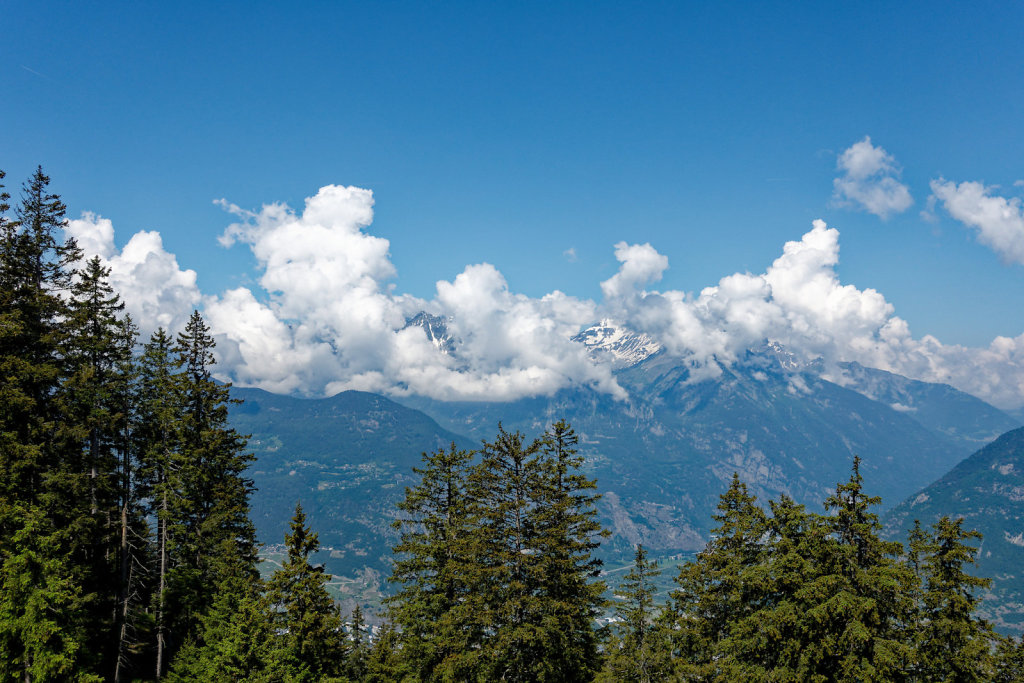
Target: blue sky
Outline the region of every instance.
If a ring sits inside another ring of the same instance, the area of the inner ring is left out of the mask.
[[[216,238],[237,219],[212,202],[221,198],[248,211],[278,201],[301,211],[305,199],[330,183],[371,189],[376,203],[369,234],[388,239],[394,292],[433,300],[437,280],[452,281],[470,264],[492,263],[515,293],[536,298],[554,290],[601,304],[601,284],[620,270],[614,245],[649,243],[669,261],[656,288],[694,294],[733,273],[764,273],[788,241],[801,239],[816,218],[839,230],[839,280],[881,293],[917,339],[932,334],[946,344],[986,347],[995,336],[1019,337],[1024,331],[1024,265],[978,240],[978,232],[936,199],[932,181],[974,182],[1010,203],[1021,194],[1024,105],[1024,55],[1020,39],[1024,4],[822,3],[776,7],[763,3],[317,3],[104,3],[8,2],[3,9],[5,31],[0,47],[0,163],[12,188],[41,163],[75,217],[88,210],[112,221],[119,248],[138,230],[157,231],[181,269],[194,269],[204,297],[246,285],[261,302],[274,299],[257,284],[266,267],[245,245],[222,248]],[[882,175],[905,187],[913,203],[883,218],[834,195],[838,155],[866,138],[889,159]]]

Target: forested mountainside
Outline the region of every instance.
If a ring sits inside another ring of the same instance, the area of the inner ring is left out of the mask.
[[[993,578],[991,590],[986,593],[979,610],[1002,630],[1019,634],[1024,632],[1024,428],[1005,433],[992,443],[973,454],[932,484],[913,494],[885,517],[885,533],[892,538],[903,538],[917,519],[924,525],[933,524],[944,515],[963,519],[964,528],[977,529],[982,535],[977,556],[977,574]]]

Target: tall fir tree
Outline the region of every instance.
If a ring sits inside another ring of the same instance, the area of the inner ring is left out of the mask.
[[[404,499],[398,503],[399,517],[393,524],[401,533],[400,542],[393,548],[395,558],[390,581],[398,585],[397,591],[387,601],[389,620],[400,628],[394,636],[401,642],[401,656],[412,675],[423,681],[473,678],[479,663],[476,655],[485,633],[474,608],[475,601],[471,593],[475,568],[471,532],[476,526],[466,481],[474,454],[453,445],[423,456],[423,465],[413,470],[421,479],[416,486],[407,488]]]
[[[326,584],[330,577],[321,566],[310,564],[310,556],[320,548],[318,536],[306,526],[306,517],[298,503],[290,525],[291,532],[284,537],[288,555],[280,569],[275,572],[268,582],[268,600],[281,641],[282,660],[295,671],[295,677],[315,681],[344,674],[348,647],[338,607],[327,591]]]
[[[154,521],[153,596],[152,610],[154,623],[154,677],[159,680],[166,669],[168,642],[175,640],[168,633],[169,625],[176,622],[174,616],[168,614],[168,577],[172,567],[174,549],[170,533],[183,491],[180,474],[183,466],[179,445],[180,416],[183,409],[181,387],[176,377],[171,337],[160,327],[145,345],[139,364],[138,395],[136,424],[132,435],[133,449],[137,455],[138,498],[146,503],[144,511]]]
[[[745,484],[734,474],[728,490],[721,496],[714,519],[717,524],[706,547],[694,560],[683,565],[676,579],[677,587],[670,596],[670,606],[662,620],[671,631],[677,674],[683,678],[713,679],[721,676],[722,655],[721,648],[733,623],[747,616],[754,608],[758,587],[744,580],[748,571],[763,561],[766,517]]]
[[[471,605],[489,633],[481,648],[483,677],[491,680],[524,681],[537,680],[543,671],[546,648],[539,625],[542,617],[542,605],[537,592],[540,579],[540,563],[536,546],[537,534],[532,497],[542,484],[542,470],[539,456],[540,442],[525,443],[521,432],[507,432],[500,426],[495,441],[483,443],[480,459],[470,476],[470,490],[479,520],[479,530],[473,535],[477,567],[472,580]]]
[[[656,618],[654,599],[654,580],[660,574],[656,561],[648,560],[647,554],[642,545],[637,545],[633,565],[616,592],[620,601],[615,604],[614,612],[617,619],[615,631],[608,645],[604,668],[596,680],[600,682],[649,683],[666,680],[671,673],[666,635]]]
[[[120,680],[122,601],[128,587],[122,583],[121,543],[126,529],[122,529],[122,502],[131,497],[121,488],[125,483],[121,450],[129,416],[125,412],[131,378],[130,360],[134,340],[123,340],[122,303],[108,282],[109,271],[96,256],[77,271],[71,287],[61,347],[65,378],[58,399],[63,418],[56,433],[67,458],[63,466],[51,474],[51,482],[63,495],[66,507],[58,512],[65,520],[83,591],[89,605],[90,631],[95,635],[97,667]]]
[[[913,665],[912,630],[914,614],[912,599],[914,577],[909,568],[897,560],[903,551],[900,543],[883,541],[878,535],[881,527],[874,509],[882,500],[864,493],[859,458],[855,456],[850,479],[837,485],[835,492],[825,502],[829,535],[810,549],[820,569],[819,575],[805,585],[802,591],[806,606],[804,632],[808,634],[808,643],[802,654],[800,675],[838,681],[892,681],[904,679]]]
[[[181,638],[197,633],[201,616],[212,603],[215,591],[230,579],[247,576],[253,582],[258,578],[255,533],[248,515],[252,482],[244,473],[253,456],[245,452],[245,439],[228,425],[229,385],[216,382],[212,375],[214,341],[199,313],[194,312],[174,348],[181,411],[177,433],[178,495],[172,503],[167,528],[171,567],[168,572],[164,603],[166,624]]]
[[[967,572],[966,568],[975,563],[977,548],[968,544],[981,538],[980,532],[962,530],[962,517],[955,521],[944,515],[934,526],[934,532],[923,562],[924,589],[923,594],[923,616],[918,648],[918,668],[920,680],[967,682],[989,680],[993,667],[992,654],[997,638],[988,623],[973,614],[980,600],[974,593],[991,585],[990,580],[977,577]]]
[[[535,531],[534,550],[537,561],[538,583],[537,590],[541,613],[539,625],[545,650],[541,663],[544,680],[589,681],[599,668],[600,655],[594,622],[604,606],[605,583],[599,579],[602,563],[594,554],[602,539],[608,535],[597,520],[596,482],[579,472],[584,460],[578,453],[578,436],[566,421],[560,420],[550,427],[542,438],[539,456],[539,475],[530,496],[532,501],[531,520]]]

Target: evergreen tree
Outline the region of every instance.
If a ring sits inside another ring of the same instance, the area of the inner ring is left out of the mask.
[[[864,494],[859,459],[855,457],[850,481],[837,485],[835,493],[826,499],[826,510],[832,513],[827,519],[830,535],[810,549],[821,573],[801,589],[802,599],[807,606],[804,630],[808,635],[807,646],[802,653],[800,676],[839,681],[891,681],[904,679],[912,666],[911,626],[914,613],[911,601],[913,576],[909,568],[893,559],[903,552],[900,543],[882,541],[878,535],[880,525],[872,507],[881,503],[880,498]]]
[[[542,659],[544,680],[577,681],[590,680],[599,667],[598,641],[593,624],[604,604],[605,584],[598,579],[602,563],[592,554],[600,546],[600,539],[610,534],[597,521],[596,504],[600,497],[595,492],[597,483],[578,472],[584,461],[577,451],[578,436],[567,422],[560,420],[551,426],[541,441],[539,478],[530,496],[532,500],[532,523],[535,529],[535,548],[539,581],[537,588],[541,611],[542,640],[546,649]]]
[[[2,552],[0,567],[0,678],[27,682],[59,680],[98,681],[103,679],[88,673],[87,642],[90,636],[81,620],[80,592],[70,573],[70,559],[55,552],[54,532],[37,508],[27,511],[5,506],[0,511],[0,527],[12,533],[10,546]]]
[[[367,675],[367,662],[370,652],[366,637],[367,629],[360,604],[356,604],[351,615],[350,639],[351,643],[347,657],[345,668],[348,679],[352,681],[361,681]]]
[[[133,446],[138,458],[137,472],[139,499],[147,502],[146,514],[155,521],[153,608],[155,643],[154,677],[159,680],[167,667],[168,624],[177,621],[168,614],[168,576],[172,566],[173,550],[170,529],[179,508],[178,502],[183,492],[180,475],[183,465],[179,447],[179,419],[182,409],[180,386],[175,375],[171,339],[161,327],[152,336],[144,348],[139,365],[137,422],[132,435]]]
[[[313,680],[321,680],[324,676],[342,676],[345,664],[347,645],[338,608],[328,593],[325,585],[329,579],[322,566],[312,566],[309,561],[310,555],[319,549],[318,535],[309,531],[301,505],[297,505],[291,524],[291,533],[284,536],[288,555],[281,568],[274,573],[268,583],[268,599],[278,631],[283,633],[281,649],[288,664],[296,669],[297,678],[303,672]]]
[[[474,678],[476,655],[483,637],[483,630],[470,593],[474,571],[471,531],[474,526],[467,484],[467,476],[473,454],[451,444],[450,448],[423,455],[423,466],[413,470],[421,479],[415,487],[406,489],[405,497],[398,505],[400,517],[393,524],[401,533],[400,541],[393,549],[395,556],[391,581],[400,585],[395,595],[386,600],[389,618],[400,630],[393,636],[401,642],[402,658],[420,681]]]
[[[236,578],[225,580],[216,591],[211,609],[200,617],[199,637],[187,641],[179,652],[167,677],[170,681],[246,681],[252,683],[275,683],[313,680],[308,671],[298,666],[276,647],[276,636],[269,605],[264,597],[260,595],[260,585]]]
[[[721,644],[728,635],[732,624],[749,616],[756,607],[758,587],[745,580],[746,572],[763,561],[766,517],[750,492],[734,473],[729,489],[722,496],[713,519],[717,522],[707,547],[691,562],[684,564],[676,581],[678,587],[670,596],[670,608],[663,619],[671,631],[678,675],[685,677],[710,678],[721,675]]]
[[[64,500],[59,511],[73,545],[72,552],[90,613],[91,629],[98,646],[91,648],[98,660],[98,669],[111,672],[113,679],[119,680],[124,651],[122,633],[124,611],[123,599],[128,595],[127,577],[128,557],[122,557],[122,543],[127,544],[128,518],[134,519],[131,498],[123,462],[128,456],[124,449],[130,398],[132,339],[122,339],[125,331],[120,315],[123,305],[108,283],[109,270],[96,257],[78,271],[72,285],[60,352],[66,377],[58,397],[62,419],[56,434],[66,455],[64,465],[50,474],[50,486],[61,493]]]
[[[800,660],[812,635],[805,631],[804,613],[812,605],[802,590],[820,573],[812,550],[821,545],[829,533],[822,517],[808,514],[803,505],[799,505],[786,495],[777,501],[770,501],[772,516],[766,520],[767,531],[764,552],[760,561],[744,570],[742,580],[746,583],[752,609],[744,616],[739,617],[728,627],[729,635],[721,644],[721,668],[726,678],[739,678],[783,680],[799,680]]]
[[[245,439],[228,426],[229,385],[218,384],[212,376],[214,340],[198,312],[194,312],[184,332],[180,333],[174,351],[178,370],[176,381],[181,411],[176,432],[175,482],[178,495],[171,502],[167,527],[170,566],[164,600],[166,632],[184,638],[197,633],[201,615],[212,605],[216,588],[234,577],[257,581],[255,532],[248,515],[252,481],[243,475],[253,456],[244,452]]]
[[[53,436],[61,419],[55,399],[62,377],[62,366],[59,353],[62,334],[62,321],[68,316],[64,297],[71,285],[71,271],[80,254],[73,240],[61,243],[56,235],[64,226],[65,207],[58,196],[47,192],[49,178],[38,169],[25,185],[15,221],[6,217],[9,195],[0,188],[0,351],[0,370],[4,378],[0,401],[0,492],[7,501],[61,507],[66,501],[61,490],[53,490],[48,498],[45,491],[50,475],[63,467],[65,458]]]
[[[924,616],[919,648],[919,668],[922,680],[966,682],[987,680],[992,667],[991,652],[995,636],[988,623],[972,615],[979,601],[974,594],[976,590],[988,587],[991,581],[968,574],[964,568],[975,563],[976,548],[967,544],[973,540],[982,538],[979,532],[962,530],[962,519],[952,520],[944,515],[934,526],[934,536],[924,560],[925,589],[923,594]]]
[[[543,613],[537,590],[540,582],[540,562],[536,548],[537,530],[533,513],[533,496],[542,485],[542,469],[538,454],[542,445],[537,441],[525,445],[521,432],[508,433],[499,424],[499,433],[493,442],[485,442],[481,449],[482,458],[470,476],[472,496],[480,519],[480,527],[475,536],[477,570],[474,575],[471,596],[474,613],[483,619],[482,626],[490,632],[483,645],[483,676],[490,680],[525,681],[537,680],[544,669],[545,644],[540,626]]]
[[[668,677],[670,666],[668,660],[667,644],[663,639],[663,634],[655,620],[654,593],[654,579],[660,574],[656,561],[649,561],[642,545],[637,545],[633,567],[624,579],[617,592],[622,602],[616,603],[614,611],[618,621],[615,635],[609,645],[604,668],[597,681],[618,681],[634,683],[651,683],[664,680]]]
[[[1018,683],[1024,679],[1024,639],[1016,639],[1003,637],[999,639],[996,652],[993,680],[996,683]]]

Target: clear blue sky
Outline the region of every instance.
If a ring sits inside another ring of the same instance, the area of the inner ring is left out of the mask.
[[[660,287],[696,291],[735,271],[763,272],[788,240],[799,239],[816,217],[841,230],[841,280],[882,292],[918,337],[932,333],[947,343],[985,345],[997,334],[1016,336],[1024,332],[1024,266],[1007,264],[939,206],[934,223],[922,219],[931,180],[979,181],[1013,198],[1024,175],[1024,3],[531,3],[252,3],[62,3],[3,2],[0,48],[0,164],[14,189],[40,163],[75,215],[86,209],[113,220],[119,245],[139,229],[158,230],[182,267],[198,270],[201,289],[212,294],[254,278],[249,251],[218,247],[216,237],[232,219],[211,201],[222,197],[246,209],[281,200],[295,207],[327,183],[372,188],[377,212],[370,233],[390,239],[398,291],[431,298],[436,280],[451,279],[469,263],[492,262],[515,290],[535,297],[556,288],[578,297],[601,298],[598,283],[616,272],[615,242],[650,242],[671,264]],[[892,156],[915,203],[889,219],[837,205],[832,196],[838,154],[866,136]]]

